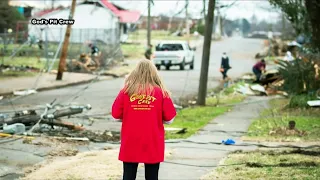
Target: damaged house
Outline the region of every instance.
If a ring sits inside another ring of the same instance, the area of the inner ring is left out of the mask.
[[[73,35],[70,39],[70,42],[75,43],[80,43],[88,41],[101,41],[105,43],[117,43],[121,39],[126,39],[128,31],[127,28],[132,24],[137,23],[140,17],[140,12],[126,10],[118,6],[116,6],[107,0],[100,0],[96,1],[88,0],[80,3],[77,3],[75,13],[73,19],[76,21],[72,27],[72,31]],[[47,38],[49,42],[60,42],[64,38],[65,32],[67,26],[48,25],[49,32],[47,32],[47,36],[46,38],[45,26],[34,25],[30,23],[28,28],[29,30],[29,35],[35,36],[39,39],[44,40]],[[70,9],[68,8],[61,9],[47,10],[34,13],[33,17],[39,19],[43,18],[48,19],[54,18],[59,19],[61,18],[66,19],[69,17]]]

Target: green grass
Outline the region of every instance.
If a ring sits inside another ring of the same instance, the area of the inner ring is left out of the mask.
[[[0,80],[3,79],[15,78],[22,77],[31,77],[36,75],[38,74],[34,72],[30,72],[22,71],[24,72],[11,71],[8,71],[0,73]]]
[[[220,115],[221,115],[229,110],[229,108],[225,107],[191,107],[182,110],[178,112],[176,117],[174,121],[171,125],[165,125],[165,127],[186,128],[187,128],[187,132],[184,134],[176,134],[168,132],[166,132],[166,139],[174,139],[187,138],[194,134],[206,125],[216,117]]]
[[[233,85],[226,89],[220,93],[219,102],[216,97],[207,97],[206,102],[207,106],[203,107],[191,107],[178,111],[177,115],[174,121],[171,125],[165,125],[165,127],[183,128],[187,128],[187,133],[183,134],[178,134],[166,132],[166,139],[174,139],[187,138],[194,134],[206,125],[216,117],[225,113],[232,110],[232,106],[227,107],[222,105],[229,104],[234,104],[242,102],[245,98],[243,95],[233,94],[237,86],[243,82],[241,82]]]
[[[206,103],[206,104],[210,106],[213,105],[218,105],[233,104],[242,102],[245,98],[245,96],[240,94],[236,93],[236,89],[241,85],[243,85],[246,83],[242,81],[240,81],[226,88],[222,91],[219,93],[214,93],[219,95],[207,98]]]
[[[235,94],[233,95],[228,95],[230,96],[223,95],[218,98],[219,97],[211,97],[207,98],[206,103],[209,106],[213,106],[215,105],[220,106],[218,105],[234,104],[242,102],[245,98],[245,96],[239,94]]]
[[[135,60],[144,58],[145,48],[143,45],[139,44],[121,44],[121,48],[125,59],[133,59]]]
[[[6,51],[6,56],[8,56],[12,55],[12,53],[20,48],[21,48],[19,52],[17,53],[16,54],[16,58],[21,52],[25,52],[28,53],[22,56],[25,56],[35,57],[37,56],[44,57],[45,47],[44,43],[43,46],[43,50],[39,49],[38,45],[36,44],[31,47],[27,45],[25,46],[23,46],[19,44],[10,44],[6,46],[7,52]],[[81,52],[81,48],[83,52],[87,51],[88,52],[90,51],[88,47],[85,44],[81,43],[73,43],[68,45],[68,57],[70,58],[74,58],[79,57],[79,55]],[[55,53],[58,47],[59,47],[59,43],[48,42],[48,52],[50,52]],[[0,49],[4,48],[4,44],[0,44]],[[99,44],[98,47],[100,47],[101,48]]]
[[[213,172],[209,174],[202,179],[223,179],[242,180],[253,179],[276,180],[282,180],[286,179],[297,180],[305,180],[318,179],[320,176],[320,158],[318,158],[320,154],[320,150],[318,147],[317,149],[301,150],[285,149],[287,150],[259,150],[252,152],[239,152],[230,154],[224,162],[223,165],[218,168]]]
[[[147,39],[147,30],[139,30],[129,34],[129,41],[136,42],[140,44],[120,44],[125,58],[130,59],[140,59],[144,57],[144,53],[146,44],[144,44]],[[68,51],[68,58],[71,59],[78,58],[81,52],[82,53],[90,52],[89,48],[85,44],[81,43],[73,43],[69,44]],[[171,36],[168,31],[153,30],[151,33],[151,41],[164,40],[187,40],[187,37],[183,37]],[[20,52],[25,51],[28,55],[23,56],[30,56],[30,58],[38,56],[44,57],[44,50],[39,49],[37,43],[32,47],[27,45],[22,47]],[[10,44],[6,46],[7,51],[6,56],[10,56],[13,52],[22,46],[18,44]],[[55,53],[57,49],[59,44],[50,42],[48,45],[48,51]],[[103,44],[96,45],[102,50],[102,49],[106,48]],[[4,48],[4,44],[0,44],[0,49]],[[190,40],[196,39],[194,38],[196,37],[190,36]],[[42,46],[45,48],[45,45]]]
[[[290,100],[288,104],[288,107],[291,108],[305,108],[309,109],[311,107],[306,103],[311,100],[315,100],[317,99],[315,95],[309,95],[303,94],[301,95],[296,95],[290,98]]]
[[[38,58],[34,57],[15,57],[12,59],[8,58],[10,57],[5,57],[4,59],[4,63],[5,65],[20,66],[29,66],[40,69],[44,69],[45,65],[46,65],[46,61],[40,60],[39,62]],[[58,68],[59,60],[60,59],[56,59],[56,60],[53,66],[53,69],[57,69]],[[2,63],[2,59],[0,62]],[[51,61],[50,64],[51,66]]]
[[[188,38],[185,36],[172,36],[169,31],[159,30],[152,30],[151,33],[151,39],[154,40],[187,40]],[[138,30],[135,32],[130,33],[129,38],[129,40],[134,41],[139,41],[146,40],[147,38],[147,30]],[[191,35],[190,34],[190,38],[188,39],[192,40],[196,38],[195,37]]]
[[[5,57],[4,61],[3,62],[4,65],[18,66],[29,66],[43,70],[46,64],[46,61],[39,61],[38,58],[32,57],[16,57],[13,59],[9,59],[9,57]],[[17,71],[13,71],[9,70],[11,71],[6,71],[1,74],[0,75],[0,79],[16,78],[21,77],[29,77],[33,76],[37,74],[36,72],[29,72],[25,71],[21,72]],[[57,59],[54,64],[52,70],[57,70],[58,68],[59,60]],[[2,61],[0,61],[1,62],[0,64],[2,64]],[[50,64],[51,66],[51,61]]]
[[[286,108],[289,101],[288,99],[275,99],[270,102],[270,108],[263,111],[258,119],[253,122],[250,126],[246,137],[242,138],[245,140],[253,140],[276,141],[320,141],[320,113],[319,109],[314,108],[310,109],[300,108]],[[270,135],[269,133],[275,129],[288,127],[288,121],[296,121],[296,128],[301,131],[305,131],[308,133],[302,136],[296,135],[282,135],[278,133]]]
[[[138,30],[138,31],[130,33],[129,36],[128,40],[134,42],[133,44],[121,44],[121,48],[125,58],[128,59],[139,59],[144,58],[144,56],[146,45],[147,36],[147,31],[145,30]],[[171,36],[168,31],[154,30],[151,33],[151,39],[152,41],[165,40],[187,40],[187,37],[183,37]],[[192,36],[190,36],[189,40],[195,40],[196,38]]]
[[[268,56],[264,58],[266,61],[274,61],[279,59],[279,57],[273,56]]]

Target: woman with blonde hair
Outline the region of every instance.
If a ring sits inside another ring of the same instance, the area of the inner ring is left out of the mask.
[[[123,180],[132,180],[136,179],[138,164],[143,162],[145,165],[145,176],[146,180],[158,180],[159,164],[164,161],[165,143],[165,137],[164,124],[170,124],[176,115],[176,111],[167,89],[165,88],[163,83],[154,64],[148,60],[141,60],[133,71],[129,75],[126,79],[124,87],[119,93],[114,102],[112,108],[112,116],[116,119],[120,119],[122,122],[121,135],[121,143],[119,156],[119,160],[123,162]]]

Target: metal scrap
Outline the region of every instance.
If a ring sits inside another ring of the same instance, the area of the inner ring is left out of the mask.
[[[186,133],[187,129],[188,128],[165,128],[165,132],[166,131],[177,134],[182,134]]]
[[[17,96],[24,96],[37,93],[37,91],[32,89],[28,90],[20,91],[14,91],[13,94]]]
[[[307,104],[312,107],[320,107],[320,100],[315,100],[311,101],[308,101]]]
[[[243,87],[243,85],[239,85],[239,87],[235,90],[238,92],[244,95],[259,95],[257,93],[250,89],[250,88],[249,84],[245,84]]]
[[[281,77],[278,70],[276,69],[272,69],[265,72],[267,73],[262,74],[261,78],[259,83],[250,86],[249,84],[245,84],[245,86],[241,86],[236,89],[236,91],[242,93],[240,94],[249,95],[254,95],[252,96],[261,95],[269,95],[267,96],[274,95],[282,95],[287,96],[287,93],[279,90],[282,85],[284,84],[284,80]],[[257,78],[252,74],[247,74],[241,77],[241,79],[246,81],[249,83],[248,81],[253,81]]]

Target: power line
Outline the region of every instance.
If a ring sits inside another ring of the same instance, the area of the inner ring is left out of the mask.
[[[95,82],[96,82],[101,75],[106,69],[108,64],[111,62],[112,58],[110,58],[103,69],[100,71],[99,72],[97,76],[87,85],[83,88],[78,91],[67,100],[62,102],[72,101],[77,99],[85,90],[89,89],[90,86]],[[120,49],[121,51],[121,46],[120,46],[114,51],[112,52],[114,52],[113,55],[115,55]],[[130,29],[136,29],[134,28],[138,25],[136,24]],[[148,10],[149,7],[147,7],[144,12]],[[138,21],[143,17],[141,16]]]
[[[27,90],[31,90],[33,89],[38,85],[39,81],[42,76],[44,70],[46,66],[46,63],[43,68],[44,69],[40,69],[39,73],[38,71],[38,76],[34,83],[33,82],[33,86]],[[14,106],[13,103],[15,101],[20,99],[20,100],[28,96],[29,95],[24,95],[26,96],[19,96],[15,98],[11,98],[7,99],[8,100],[1,103],[0,104],[0,105],[4,105],[8,103],[9,103],[13,106]]]
[[[41,77],[42,77],[43,73],[47,66],[47,64],[46,62],[41,70],[40,68],[40,71],[38,73],[37,78],[33,84],[33,86],[27,90],[36,89],[37,86]],[[0,105],[4,105],[8,103],[9,103],[13,106],[14,106],[13,103],[15,101],[20,99],[20,100],[28,96],[29,95],[24,95],[26,96],[19,96],[15,98],[9,99],[7,99],[9,100],[2,103],[0,103]],[[50,69],[51,69],[54,63],[54,61],[53,61],[50,67]],[[52,35],[52,31],[50,31],[51,33]],[[58,52],[59,51],[55,52],[58,53]],[[48,28],[47,26],[46,28]],[[46,53],[48,53],[47,51]],[[14,110],[14,107],[13,108]]]
[[[78,98],[82,92],[83,92],[87,89],[95,82],[96,82],[101,75],[106,69],[108,64],[111,62],[112,58],[110,58],[103,69],[99,72],[97,76],[86,86],[82,89],[75,93],[70,99],[74,100]],[[26,96],[18,96],[18,97],[11,99],[7,99],[9,100],[1,103],[0,104],[1,105],[5,105],[3,104],[11,103],[11,105],[14,101],[28,97]],[[38,85],[39,80],[43,73],[43,71],[40,71],[38,77],[35,82],[33,86],[34,87]],[[119,46],[114,52],[113,50],[113,55],[115,55],[120,49],[121,51],[121,46]],[[133,29],[138,25],[136,24],[131,28]],[[138,21],[143,17],[141,15]],[[144,12],[149,9],[147,7],[146,10]],[[66,102],[65,100],[64,102]]]

